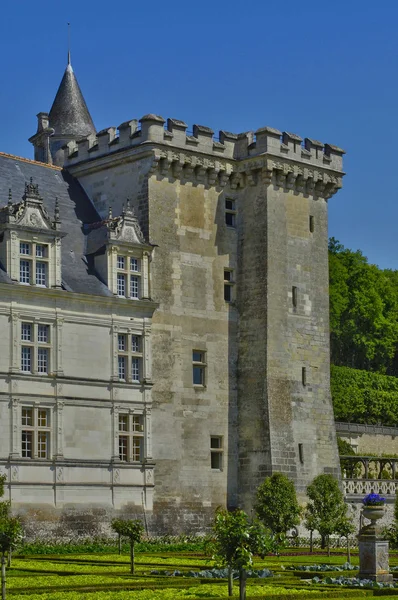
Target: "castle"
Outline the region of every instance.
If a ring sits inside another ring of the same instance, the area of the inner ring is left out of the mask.
[[[340,472],[329,386],[327,203],[341,186],[343,149],[269,127],[238,134],[220,130],[218,139],[210,128],[195,124],[191,133],[183,121],[151,114],[96,132],[69,59],[50,113],[39,112],[37,132],[30,139],[34,147],[34,161],[0,153],[0,471],[7,473],[7,491],[15,509],[49,523],[73,522],[67,515],[118,513],[145,517],[150,532],[199,530],[209,522],[217,505],[251,507],[257,485],[275,470],[291,476],[300,495],[316,474]]]

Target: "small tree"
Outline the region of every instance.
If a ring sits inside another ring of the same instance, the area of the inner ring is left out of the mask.
[[[140,520],[130,520],[114,519],[111,524],[114,531],[120,536],[126,537],[129,539],[130,549],[130,568],[131,574],[134,574],[134,549],[135,543],[140,541],[144,530],[144,526]]]
[[[339,487],[338,482],[332,475],[327,474],[323,474],[316,477],[313,481],[307,488],[307,493],[309,500],[305,513],[306,521],[311,523],[313,528],[317,530],[321,536],[322,544],[322,548],[325,548],[327,538],[328,541],[328,553],[330,554],[329,536],[334,533],[338,533],[340,525],[346,516],[347,506],[344,501],[344,497]]]
[[[267,528],[268,527],[271,531],[278,546],[286,535],[287,531],[299,523],[300,519],[301,510],[297,500],[295,488],[293,482],[288,477],[281,473],[274,473],[271,477],[267,477],[262,484],[258,487],[256,495],[255,509],[258,516]]]
[[[233,570],[237,570],[239,574],[240,592],[240,600],[246,600],[246,569],[253,564],[253,554],[265,555],[270,549],[272,543],[263,525],[258,521],[250,522],[247,514],[243,511],[238,509],[232,512],[220,507],[216,512],[213,527],[214,537],[208,547],[217,565],[228,568],[228,595],[233,596]]]
[[[350,535],[356,530],[351,518],[347,515],[344,515],[341,519],[339,523],[338,522],[337,532],[340,536],[345,537],[347,542],[347,562],[351,564],[350,543]]]
[[[11,550],[22,540],[22,527],[19,518],[10,516],[10,502],[0,502],[0,542],[1,564],[1,596],[2,600],[6,600],[6,555],[11,553]],[[6,479],[6,475],[0,475],[0,497],[4,496],[4,484]]]

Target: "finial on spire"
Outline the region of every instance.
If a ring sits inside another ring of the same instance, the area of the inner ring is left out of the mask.
[[[112,219],[112,207],[113,206],[109,205],[108,212],[108,219]]]
[[[54,220],[57,222],[61,221],[60,220],[60,217],[59,204],[57,196],[55,199]]]
[[[12,205],[12,190],[13,189],[9,188],[8,195],[8,205]]]
[[[70,22],[67,23],[68,27],[68,63],[67,61],[68,66],[71,66],[71,61],[70,44]]]

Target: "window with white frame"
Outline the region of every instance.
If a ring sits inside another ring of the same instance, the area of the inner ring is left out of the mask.
[[[117,337],[118,359],[118,379],[134,383],[139,383],[142,378],[142,363],[143,359],[142,346],[142,336],[137,334],[125,333],[119,333]]]
[[[26,407],[22,407],[21,418],[21,454],[22,458],[41,459],[50,459],[51,423],[50,409],[41,407]]]
[[[119,414],[118,427],[119,453],[119,459],[124,462],[142,462],[144,457],[144,426],[143,415],[127,414]]]
[[[132,299],[140,299],[141,295],[141,260],[138,258],[121,255],[117,255],[116,261],[117,273],[117,295],[120,297],[124,297]]]
[[[193,350],[192,352],[193,386],[200,386],[204,387],[206,383],[206,352],[199,350]]]
[[[19,251],[20,255],[19,262],[19,280],[21,284],[34,285],[42,287],[48,287],[49,247],[47,244],[40,244],[33,242],[21,241],[19,245]]]
[[[211,468],[217,470],[222,470],[223,466],[223,436],[210,436],[210,448],[211,464]]]
[[[32,322],[22,321],[21,324],[21,371],[27,373],[45,375],[50,372],[50,353],[51,349],[50,330],[50,325],[46,324],[40,324]]]

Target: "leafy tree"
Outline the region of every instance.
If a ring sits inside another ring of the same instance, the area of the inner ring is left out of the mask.
[[[134,545],[141,540],[142,535],[144,530],[144,526],[140,520],[132,520],[114,519],[111,524],[113,530],[120,536],[126,537],[129,539],[130,547],[130,570],[131,574],[134,574]]]
[[[350,543],[350,535],[356,530],[351,518],[347,515],[343,515],[337,525],[336,531],[341,537],[345,537],[347,542],[347,562],[351,564]]]
[[[305,512],[306,522],[310,523],[313,530],[317,530],[321,536],[322,542],[322,548],[325,548],[326,540],[332,533],[338,533],[342,525],[343,519],[346,518],[347,506],[344,501],[344,497],[339,487],[338,482],[331,474],[323,474],[316,477],[313,481],[307,488],[307,495],[309,499]],[[328,542],[328,552],[330,552],[330,547]]]
[[[243,511],[239,509],[229,512],[220,506],[216,511],[213,527],[213,538],[208,547],[217,565],[228,568],[228,595],[233,596],[233,570],[237,570],[239,574],[240,592],[240,600],[246,600],[246,569],[253,564],[253,554],[265,555],[271,548],[271,541],[263,525],[258,521],[250,522],[248,515]]]
[[[297,500],[295,488],[293,483],[288,477],[281,473],[275,473],[271,476],[266,478],[262,484],[258,487],[256,495],[255,509],[258,516],[266,527],[270,529],[277,543],[280,543],[286,535],[287,531],[299,523],[300,519],[301,510]]]
[[[12,549],[22,540],[22,527],[18,517],[12,517],[10,514],[10,502],[0,502],[0,542],[1,564],[1,584],[2,600],[6,600],[6,555],[10,553]],[[4,484],[6,480],[6,475],[0,475],[0,497],[4,496]]]
[[[398,335],[398,278],[370,264],[359,250],[355,252],[345,248],[332,237],[329,242],[329,281],[330,303],[331,356],[333,364],[347,366],[359,369],[375,370],[383,373],[391,369],[396,352]]]

